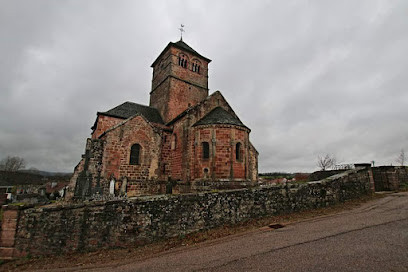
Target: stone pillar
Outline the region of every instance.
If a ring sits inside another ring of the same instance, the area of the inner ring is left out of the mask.
[[[215,167],[216,157],[216,133],[214,128],[212,128],[211,131],[211,137],[212,135],[211,144],[211,150],[210,154],[211,162],[211,177],[213,181],[216,179]]]
[[[0,259],[6,260],[24,256],[25,254],[16,250],[15,245],[16,236],[18,221],[20,210],[19,206],[11,206],[5,205],[2,207],[3,211],[3,216],[1,229],[0,240]]]
[[[375,191],[375,185],[374,181],[373,172],[371,166],[367,168],[369,176],[370,188],[371,192],[374,193]]]

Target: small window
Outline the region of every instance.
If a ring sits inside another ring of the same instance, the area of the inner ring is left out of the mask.
[[[172,135],[171,150],[172,150],[176,149],[177,145],[177,135],[175,134]]]
[[[187,68],[187,58],[184,54],[180,54],[179,57],[178,62],[179,66],[182,66],[183,68]]]
[[[203,159],[209,159],[209,143],[207,142],[202,142],[203,155]]]
[[[163,163],[162,166],[162,174],[165,175],[166,173],[166,168],[167,164],[165,163]]]
[[[236,146],[236,160],[238,161],[242,161],[241,148],[241,143],[237,143]]]
[[[133,165],[139,165],[140,163],[140,152],[141,148],[139,144],[134,144],[133,146],[132,144],[130,155],[130,164]]]
[[[208,176],[209,172],[209,169],[208,168],[204,168],[203,173],[204,171],[204,178],[208,178],[209,174]]]

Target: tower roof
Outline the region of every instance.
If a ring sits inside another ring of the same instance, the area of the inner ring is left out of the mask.
[[[175,43],[171,42],[166,46],[166,47],[160,54],[152,64],[151,67],[155,67],[154,66],[157,62],[168,49],[169,47],[173,46],[180,49],[188,52],[207,61],[208,63],[212,61],[211,60],[203,56],[196,51],[183,41],[181,40]]]
[[[201,119],[194,124],[193,126],[203,125],[222,124],[234,125],[244,127],[248,129],[239,119],[221,107],[216,107]]]
[[[155,123],[163,124],[163,121],[157,109],[152,107],[147,106],[131,102],[126,102],[122,104],[105,112],[98,112],[98,114],[110,116],[119,118],[126,119],[136,114],[138,114],[142,115],[149,121]]]

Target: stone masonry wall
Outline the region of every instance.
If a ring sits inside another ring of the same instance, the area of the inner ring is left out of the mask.
[[[311,181],[315,181],[323,179],[333,175],[341,173],[346,171],[348,170],[319,170],[321,171],[316,171],[309,175],[309,180]]]
[[[255,182],[257,178],[257,156],[256,152],[251,145],[249,139],[249,131],[233,127],[216,129],[220,132],[216,135],[215,127],[208,130],[191,126],[219,105],[232,114],[235,115],[223,96],[217,91],[206,99],[200,103],[198,107],[192,108],[190,112],[183,116],[173,124],[173,130],[171,152],[171,158],[170,175],[173,180],[180,180],[189,181],[204,177],[204,168],[208,169],[208,177],[214,179],[227,179],[233,176],[237,179],[249,179]],[[219,174],[211,170],[216,168],[215,161],[208,160],[206,161],[202,159],[202,147],[201,145],[203,140],[208,140],[210,144],[210,156],[214,156],[215,152],[221,151],[224,144],[226,149],[230,149],[227,157],[217,165]],[[230,161],[231,157],[235,161],[235,143],[231,147],[231,142],[232,136],[242,143],[243,161],[234,163],[231,174],[231,167],[226,160]],[[214,130],[214,134],[211,134],[211,130]],[[247,157],[251,154],[251,158]],[[214,161],[214,165],[210,164]]]
[[[176,77],[182,79],[188,79],[188,81],[195,85],[208,90],[208,62],[203,59],[193,55],[188,52],[181,50],[177,48],[171,48],[172,62],[173,66],[172,67],[172,74]],[[180,54],[184,54],[187,58],[188,62],[187,63],[187,67],[185,68],[178,65],[178,58]],[[198,60],[200,63],[200,72],[198,73],[192,71],[192,64],[194,60]]]
[[[96,139],[104,132],[115,125],[116,125],[123,121],[123,119],[113,117],[109,116],[102,115],[98,115],[96,125],[93,132],[92,133],[92,139]]]
[[[179,236],[198,231],[224,225],[228,225],[254,218],[323,207],[370,194],[369,175],[367,170],[359,169],[346,172],[321,181],[298,185],[280,185],[223,191],[218,192],[181,195],[165,195],[135,198],[127,200],[60,206],[55,206],[25,209],[18,210],[18,219],[15,225],[9,223],[8,237],[2,234],[2,244],[7,243],[8,251],[0,252],[4,256],[8,252],[10,257],[28,254],[35,255],[47,255],[86,250],[92,250],[103,247],[123,247],[147,244],[162,239]],[[9,222],[6,217],[4,222]],[[6,212],[8,207],[4,206]]]
[[[82,156],[81,160],[75,168],[74,173],[71,179],[68,192],[66,197],[70,199],[74,196],[82,198],[88,197],[96,193],[102,193],[100,170],[100,166],[102,162],[103,149],[104,145],[104,141],[98,139],[94,139],[88,138],[86,142],[85,152]]]
[[[408,183],[408,168],[403,166],[402,167],[398,166],[381,166],[379,167],[373,167],[372,169],[375,186],[375,191],[386,191],[390,190],[391,191],[398,190],[402,184]]]
[[[188,108],[197,104],[203,100],[208,96],[208,90],[194,85],[191,85],[182,80],[174,78],[170,78],[170,87],[168,91],[169,93],[169,101],[167,102],[168,108],[167,106],[168,112],[162,113],[165,123],[172,120]],[[183,67],[179,69],[184,69]]]
[[[197,57],[188,52],[172,47],[163,54],[160,61],[153,67],[152,92],[154,92],[158,86],[162,84],[162,82],[166,80],[168,76],[173,76],[180,79],[188,79],[188,81],[195,85],[208,90],[208,62],[203,59]],[[187,67],[185,68],[178,65],[178,58],[180,54],[184,54],[187,60]],[[200,62],[200,73],[192,72],[192,61],[197,60]]]
[[[248,163],[249,171],[249,179],[253,181],[259,180],[258,179],[258,152],[250,142],[248,142],[249,146],[249,165]]]
[[[157,182],[160,174],[160,156],[162,137],[162,130],[153,126],[141,116],[135,116],[116,125],[98,139],[87,139],[86,149],[82,159],[76,167],[70,183],[70,190],[67,195],[69,199],[75,196],[83,199],[91,197],[96,194],[103,195],[108,195],[111,180],[114,180],[119,188],[126,178],[127,184],[126,189],[128,197],[149,194],[156,194],[161,192],[161,185]],[[133,144],[140,144],[139,163],[134,165],[130,163],[130,151]],[[118,190],[115,191],[119,194]]]
[[[132,118],[121,126],[115,128],[108,132],[102,139],[107,142],[103,155],[103,165],[102,172],[104,177],[113,177],[118,180],[122,177],[126,177],[129,179],[141,180],[156,179],[158,178],[161,137],[159,133],[141,116],[137,116]],[[139,144],[141,147],[139,157],[139,164],[135,165],[130,165],[130,153],[132,144]]]
[[[194,105],[203,100],[208,96],[208,64],[204,59],[198,58],[188,52],[183,51],[174,47],[170,47],[162,56],[162,57],[153,68],[153,72],[152,89],[150,99],[150,106],[154,107],[158,109],[165,123],[169,122],[182,112],[189,107]],[[187,59],[187,67],[185,68],[178,65],[178,58],[180,54],[184,54]],[[200,68],[200,73],[192,71],[192,60],[196,60],[201,63]]]
[[[170,173],[172,160],[171,161],[172,149],[171,151],[172,145],[172,141],[174,140],[172,136],[171,132],[163,131],[162,139],[161,144],[161,152],[160,167],[161,171],[160,172],[161,175],[158,180],[167,181],[171,175]]]
[[[137,116],[130,119],[124,124],[113,129],[101,138],[107,143],[103,153],[102,169],[101,174],[104,179],[103,186],[106,190],[110,181],[113,177],[117,181],[126,178],[129,182],[127,193],[129,197],[140,195],[146,193],[156,193],[160,191],[155,189],[156,185],[149,181],[157,181],[159,177],[159,166],[161,142],[161,138],[160,131],[154,128],[141,116]],[[130,151],[133,144],[140,144],[139,163],[134,165],[130,164]],[[144,188],[147,190],[136,190],[140,188]],[[139,181],[146,181],[144,185]],[[134,181],[132,184],[130,181]]]
[[[249,149],[248,130],[240,127],[229,125],[206,125],[206,126],[195,127],[195,138],[192,145],[193,151],[194,173],[193,171],[192,179],[210,178],[214,180],[243,180],[249,179],[248,171]],[[209,158],[203,158],[203,142],[207,142],[209,145]],[[236,157],[236,144],[241,143],[241,159],[237,160]]]

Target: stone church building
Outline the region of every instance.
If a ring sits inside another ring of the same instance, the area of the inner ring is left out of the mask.
[[[152,64],[153,75],[149,106],[128,102],[124,103],[104,112],[99,112],[92,128],[91,138],[87,139],[85,153],[75,169],[71,182],[71,197],[86,198],[98,194],[124,195],[133,196],[175,192],[178,185],[184,184],[184,188],[192,188],[195,184],[216,183],[253,183],[257,181],[258,153],[249,140],[250,129],[242,123],[226,100],[219,91],[209,94],[208,83],[208,64],[212,61],[197,52],[181,40],[175,43],[170,42]]]

